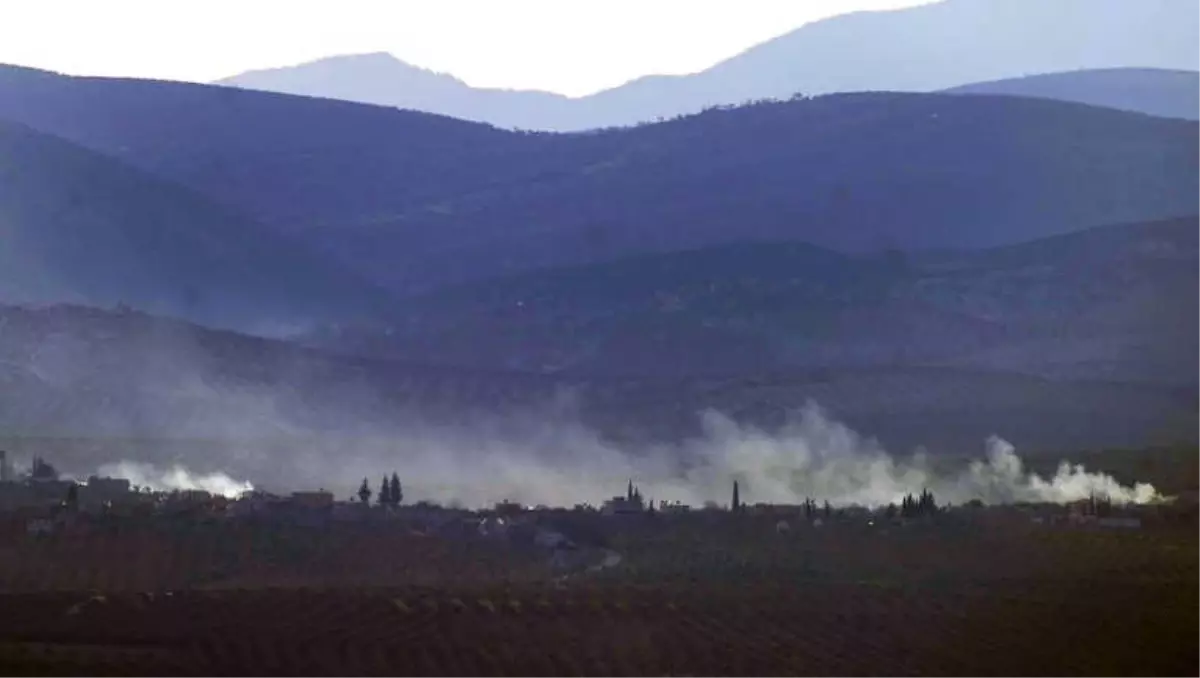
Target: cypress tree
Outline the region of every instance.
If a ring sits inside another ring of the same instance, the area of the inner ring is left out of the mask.
[[[391,498],[390,487],[387,475],[386,474],[382,477],[377,498],[377,504],[380,506],[387,506],[391,504]]]
[[[393,472],[390,482],[390,501],[393,506],[399,506],[403,500],[403,495],[401,485],[397,474]]]

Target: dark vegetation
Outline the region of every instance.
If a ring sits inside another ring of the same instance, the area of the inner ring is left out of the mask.
[[[1200,281],[1196,218],[1112,225],[1002,248],[911,256],[851,257],[801,243],[747,243],[627,258],[612,262],[546,270],[440,290],[402,304],[404,320],[386,328],[343,326],[310,335],[310,342],[334,350],[480,368],[504,367],[572,375],[654,375],[665,377],[732,375],[790,369],[931,366],[1006,371],[1056,378],[1090,378],[1194,388],[1197,370],[1195,309]]]
[[[411,111],[182,83],[66,77],[7,67],[0,76],[0,115],[106,153],[185,185],[338,257],[397,291],[536,268],[744,240],[795,240],[854,252],[1010,244],[1100,224],[1167,218],[1194,212],[1197,199],[1196,124],[1059,102],[1009,97],[874,93],[840,95],[715,110],[654,125],[584,134],[522,134]]]

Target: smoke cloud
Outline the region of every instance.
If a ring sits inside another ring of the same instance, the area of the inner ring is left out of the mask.
[[[113,464],[107,464],[100,467],[95,475],[105,477],[126,478],[134,485],[143,487],[154,491],[199,490],[226,497],[235,497],[254,488],[250,482],[238,481],[223,473],[196,474],[179,465],[163,470],[146,463],[123,461]]]
[[[243,409],[258,435],[265,420],[272,432],[287,431],[285,438],[229,436],[213,443],[217,457],[204,460],[220,471],[197,473],[180,464],[164,468],[127,461],[101,467],[102,474],[130,478],[134,483],[161,489],[204,489],[229,496],[255,486],[272,491],[325,488],[348,500],[365,477],[373,488],[383,474],[399,473],[407,502],[427,500],[482,508],[503,500],[559,506],[598,502],[624,491],[627,480],[633,479],[647,498],[701,505],[707,501],[728,502],[733,479],[739,482],[744,502],[797,503],[809,497],[837,505],[882,506],[927,488],[943,503],[1070,502],[1094,494],[1122,502],[1147,503],[1158,495],[1151,485],[1123,486],[1111,477],[1063,462],[1051,478],[1027,472],[1012,446],[997,436],[985,442],[979,459],[953,470],[920,453],[899,458],[835,420],[811,402],[775,431],[743,425],[716,411],[702,412],[702,434],[673,444],[616,444],[580,423],[576,402],[566,396],[547,406],[515,413],[476,415],[469,424],[435,424],[418,418],[386,425],[342,422],[331,435],[264,415],[263,410]],[[246,430],[224,421],[225,431]]]

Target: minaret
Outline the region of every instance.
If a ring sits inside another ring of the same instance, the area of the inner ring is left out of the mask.
[[[731,510],[735,512],[740,511],[740,506],[739,485],[737,480],[734,480],[733,484],[733,488]]]
[[[634,492],[632,483],[632,479],[629,479],[627,489],[627,498],[628,502],[633,500]]]

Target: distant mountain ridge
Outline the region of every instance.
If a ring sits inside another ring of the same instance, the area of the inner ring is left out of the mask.
[[[325,98],[429,112],[470,121],[489,123],[508,128],[545,129],[561,129],[558,121],[576,116],[577,103],[566,96],[544,91],[473,88],[452,75],[432,71],[408,64],[387,53],[368,53],[329,57],[292,67],[254,70],[216,81],[212,84],[287,94]],[[375,87],[387,88],[377,94],[371,91]]]
[[[797,240],[846,252],[982,247],[1029,240],[1106,223],[1147,221],[1194,213],[1199,189],[1196,122],[1158,118],[1076,104],[1011,96],[861,93],[719,109],[655,125],[585,134],[521,134],[441,116],[352,103],[193,84],[62,76],[0,67],[0,117],[16,120],[167,178],[304,243],[396,293],[407,294],[446,284],[534,269],[745,240]]]
[[[570,131],[627,125],[696,112],[714,105],[734,105],[757,99],[863,91],[930,92],[982,82],[1040,74],[1112,68],[1165,69],[1200,72],[1200,6],[1186,0],[944,0],[905,9],[851,13],[811,23],[731,57],[697,74],[681,76],[649,76],[585,97],[573,99],[546,92],[472,88],[450,76],[428,72],[382,53],[333,57],[292,67],[254,71],[219,80],[217,84],[415,109],[512,128]]]
[[[1129,68],[1125,69],[1102,69],[1038,75],[967,85],[949,89],[944,92],[959,94],[996,94],[1033,97],[1075,102],[1165,117],[1192,120],[1200,120],[1200,73],[1192,71]]]

